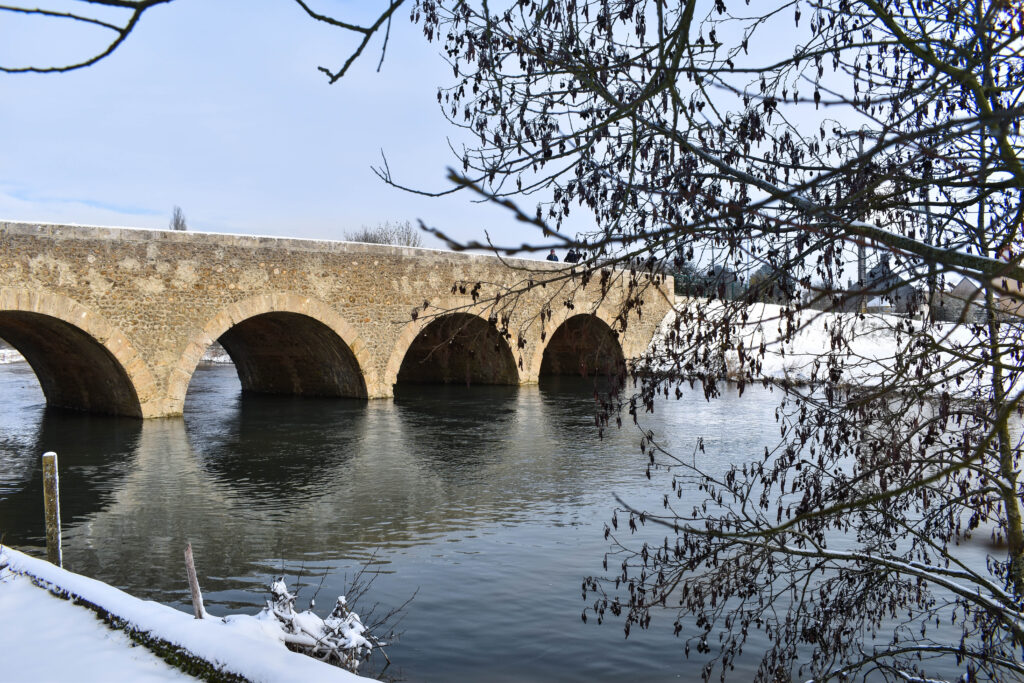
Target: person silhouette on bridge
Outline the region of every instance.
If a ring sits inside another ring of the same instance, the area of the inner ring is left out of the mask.
[[[559,261],[558,257],[555,252],[555,249],[551,248],[550,252],[546,258],[547,261],[551,261],[555,262]]]

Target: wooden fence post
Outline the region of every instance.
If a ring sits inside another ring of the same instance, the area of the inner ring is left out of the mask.
[[[195,617],[197,619],[202,619],[205,613],[205,610],[194,564],[191,543],[188,544],[184,552],[187,573]]]
[[[57,462],[57,454],[53,452],[46,452],[42,457],[45,520],[47,560],[53,564],[62,567],[61,531],[59,501],[59,482]]]

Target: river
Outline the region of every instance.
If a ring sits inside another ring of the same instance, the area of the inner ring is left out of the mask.
[[[0,368],[0,531],[8,544],[36,555],[45,555],[39,453],[59,452],[65,566],[138,595],[191,611],[182,558],[185,543],[192,543],[207,607],[212,613],[256,612],[265,600],[267,583],[278,574],[300,587],[300,608],[315,592],[322,615],[360,567],[368,563],[380,574],[357,609],[365,612],[373,601],[392,608],[416,593],[405,613],[400,640],[388,650],[393,664],[386,673],[412,681],[594,681],[699,679],[702,658],[686,659],[669,614],[625,640],[620,621],[582,623],[582,577],[603,572],[604,528],[618,495],[638,507],[657,509],[668,486],[661,472],[648,482],[636,427],[611,428],[598,438],[592,383],[560,377],[533,387],[398,386],[394,401],[323,400],[242,395],[233,365],[201,364],[190,386],[183,418],[142,421],[47,410],[31,368],[18,362]],[[760,452],[765,434],[775,432],[776,395],[755,387],[708,403],[699,390],[659,405],[646,424],[689,452],[698,434],[704,436],[708,470],[716,470]],[[750,680],[760,646],[753,633],[746,658],[738,662],[735,680]],[[382,662],[376,654],[367,673],[377,671]]]

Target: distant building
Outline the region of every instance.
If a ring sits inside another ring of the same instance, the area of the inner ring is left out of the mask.
[[[673,272],[675,278],[676,294],[694,297],[715,296],[726,299],[736,299],[743,293],[744,289],[735,270],[727,267],[715,265],[706,270],[699,270],[689,263]]]
[[[914,286],[892,271],[888,257],[880,259],[866,274],[865,283],[851,283],[842,310],[907,314],[917,314],[924,301],[922,293]]]
[[[968,323],[979,323],[985,321],[984,293],[976,282],[968,278],[963,278],[951,291],[940,294],[933,313],[938,319],[955,322],[962,321]]]
[[[796,297],[797,289],[795,279],[787,272],[772,265],[764,264],[751,275],[749,281],[749,289],[757,291],[756,300],[772,303],[786,303]]]
[[[955,321],[963,320],[972,324],[985,321],[985,293],[978,282],[964,277],[951,291],[943,295],[939,302],[941,306],[939,314],[940,319]],[[1019,281],[1006,278],[997,278],[992,281],[994,295],[996,296],[995,307],[998,312],[1024,318],[1024,285]],[[1020,263],[1021,257],[1014,259],[1013,252],[1007,247],[998,256],[1003,261]]]
[[[1001,312],[1024,318],[1024,285],[1021,281],[1004,278],[997,278],[992,282],[999,298],[997,305]],[[999,254],[1000,259],[1009,263],[1013,263],[1019,267],[1022,263],[1022,255],[1019,253],[1015,255],[1013,249],[1006,247]]]

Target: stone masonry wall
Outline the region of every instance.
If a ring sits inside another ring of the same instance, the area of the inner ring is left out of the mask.
[[[351,243],[183,232],[0,222],[0,324],[4,312],[30,312],[58,318],[96,339],[124,368],[137,393],[143,417],[180,414],[191,375],[207,346],[242,320],[269,312],[287,312],[310,316],[341,336],[357,359],[369,398],[389,397],[406,349],[433,316],[455,309],[488,317],[499,310],[474,302],[471,293],[478,282],[480,299],[566,265],[433,250]],[[596,279],[581,289],[577,279],[532,290],[513,308],[498,313],[510,317],[510,328],[523,336],[524,347],[513,337],[510,348],[520,365],[520,383],[536,382],[545,344],[562,320],[581,313],[592,313],[614,327],[626,290],[628,274],[617,272],[610,279],[605,297]],[[645,291],[642,318],[631,312],[621,343],[627,359],[643,352],[670,306],[672,282]],[[539,312],[549,305],[551,318],[542,322]]]

